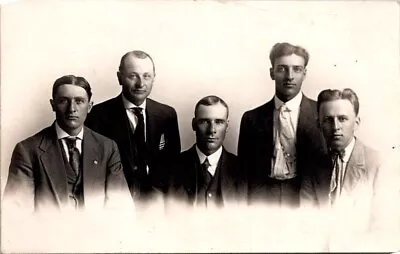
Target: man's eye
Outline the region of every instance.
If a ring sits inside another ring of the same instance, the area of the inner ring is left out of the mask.
[[[347,117],[343,116],[341,116],[338,118],[340,122],[343,122],[347,120]]]
[[[143,77],[146,81],[147,80],[151,79],[152,76],[151,75],[146,73],[146,74],[143,75]]]
[[[285,68],[282,66],[278,66],[276,69],[277,72],[285,72]]]
[[[134,80],[132,79],[136,79],[139,77],[135,74],[132,74],[128,75],[128,78]]]
[[[225,120],[221,119],[217,119],[215,122],[217,123],[215,124],[220,124],[221,125],[225,123]]]
[[[293,68],[294,72],[300,73],[301,72],[305,69],[304,68],[300,66],[294,66]]]

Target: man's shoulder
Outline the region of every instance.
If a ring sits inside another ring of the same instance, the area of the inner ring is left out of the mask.
[[[116,96],[118,97],[115,97],[94,105],[91,112],[92,114],[95,111],[102,111],[110,109],[112,109],[112,110],[118,105],[119,99],[117,99],[121,96]]]
[[[93,130],[86,126],[85,127],[85,136],[89,136],[92,138],[91,140],[97,143],[101,144],[101,146],[111,146],[114,141],[111,139]]]
[[[159,111],[170,113],[172,112],[176,112],[174,108],[173,107],[155,100],[153,99],[147,98],[147,107],[151,107],[151,108],[156,110]]]
[[[367,166],[377,165],[378,166],[381,162],[381,156],[379,152],[373,148],[364,144],[362,141],[357,138],[356,140],[356,144],[355,149],[359,149],[362,150],[364,157],[365,162]]]
[[[248,118],[248,117],[252,118],[253,117],[257,117],[261,116],[265,117],[265,114],[269,112],[272,113],[273,113],[273,109],[274,105],[273,103],[273,99],[261,105],[247,111],[246,110],[242,117]]]

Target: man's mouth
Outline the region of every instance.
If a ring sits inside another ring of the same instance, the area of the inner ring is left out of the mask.
[[[76,120],[80,118],[76,116],[75,116],[67,116],[66,118],[69,120]]]

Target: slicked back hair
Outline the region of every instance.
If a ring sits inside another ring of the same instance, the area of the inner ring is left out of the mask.
[[[133,51],[132,51],[125,53],[122,57],[120,61],[119,70],[121,72],[123,72],[125,59],[130,56],[134,56],[135,58],[144,59],[148,58],[151,60],[153,67],[153,71],[155,75],[155,67],[154,62],[151,56],[147,53],[143,51],[139,50],[135,50]]]
[[[346,100],[350,101],[350,102],[353,106],[356,116],[358,116],[359,110],[359,102],[358,97],[355,92],[351,89],[350,88],[346,88],[342,90],[333,89],[335,90],[328,89],[324,90],[318,94],[317,105],[318,115],[319,113],[321,104],[325,102],[343,99]]]
[[[309,59],[309,55],[308,51],[304,48],[300,46],[296,46],[286,42],[281,42],[283,43],[276,43],[272,48],[269,56],[271,64],[274,67],[275,60],[283,56],[286,56],[294,54],[304,58],[304,66],[306,67],[308,63]]]
[[[227,116],[229,116],[229,109],[227,104],[224,100],[217,96],[213,95],[210,95],[203,98],[198,101],[195,107],[195,111],[194,113],[196,118],[197,112],[197,111],[200,105],[211,106],[211,105],[215,105],[219,103],[221,103],[227,110]]]
[[[91,100],[92,94],[90,85],[86,79],[82,77],[78,76],[70,75],[66,75],[59,78],[54,82],[52,90],[52,96],[54,100],[58,88],[63,85],[73,85],[81,87],[85,90],[88,96],[89,101]]]

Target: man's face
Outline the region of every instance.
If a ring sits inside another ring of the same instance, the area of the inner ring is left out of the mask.
[[[358,128],[360,121],[359,117],[355,114],[353,106],[349,100],[343,99],[339,99],[337,100],[324,102],[320,105],[319,114],[319,123],[323,133],[325,139],[328,145],[328,147],[335,151],[343,150],[351,141],[354,136],[354,131]]]
[[[197,145],[202,152],[207,156],[213,153],[219,149],[222,145],[227,131],[228,123],[228,113],[227,109],[220,103],[208,106],[204,105],[200,105],[197,110],[197,113],[195,117],[192,122],[192,127],[196,134],[196,139]]]
[[[122,87],[122,91],[124,96],[130,101],[136,105],[141,105],[149,95],[152,89],[155,76],[151,59],[147,58],[141,59],[134,56],[128,56],[125,60],[123,64],[123,68],[117,74],[119,82]]]
[[[56,115],[56,120],[60,127],[69,134],[74,136],[78,134],[83,126],[85,120],[87,115],[90,111],[93,103],[89,101],[87,93],[83,88],[78,86],[69,84],[65,84],[58,87],[54,96],[50,101],[52,108]]]
[[[290,54],[292,55],[283,56],[276,59],[272,68],[270,68],[270,75],[272,80],[275,80],[275,86],[276,94],[278,98],[285,102],[293,98],[300,92],[303,80],[304,80],[306,73],[305,63],[304,58],[295,54]]]

